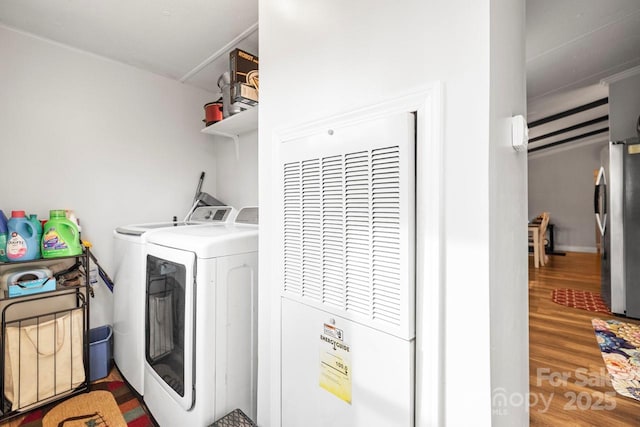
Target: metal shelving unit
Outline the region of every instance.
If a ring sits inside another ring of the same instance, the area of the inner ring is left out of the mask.
[[[0,263],[0,274],[16,267],[25,266],[44,267],[63,262],[85,270],[80,285],[66,287],[56,284],[55,290],[28,295],[9,297],[6,289],[0,289],[1,328],[0,353],[0,394],[2,404],[0,408],[0,423],[47,404],[84,392],[88,391],[90,374],[89,349],[89,318],[91,289],[88,275],[90,255],[88,248],[81,255],[19,262]]]

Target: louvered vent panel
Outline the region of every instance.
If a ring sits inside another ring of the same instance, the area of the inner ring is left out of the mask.
[[[401,210],[400,149],[394,146],[284,164],[284,291],[299,298],[346,313],[361,319],[394,328],[402,326],[407,291],[403,287],[401,232]]]
[[[370,243],[369,168],[369,152],[359,152],[345,155],[345,264],[346,310],[370,316],[371,298],[370,273],[371,269]]]
[[[344,188],[343,159],[341,155],[324,158],[322,162],[322,242],[323,264],[323,303],[343,309],[345,305],[344,249]]]
[[[382,320],[400,326],[401,318],[401,293],[400,224],[400,155],[398,147],[373,150],[371,163],[372,233],[372,314],[374,319]]]
[[[294,294],[301,295],[302,291],[302,283],[301,222],[301,170],[299,162],[285,164],[284,169],[284,290]]]
[[[302,292],[303,296],[318,301],[322,300],[322,263],[321,201],[320,159],[302,161]]]

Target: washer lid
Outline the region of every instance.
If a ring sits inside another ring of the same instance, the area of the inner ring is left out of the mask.
[[[165,228],[175,226],[180,226],[191,225],[190,223],[184,222],[157,222],[159,223],[135,224],[118,227],[115,230],[116,233],[128,235],[139,236],[147,232],[148,231],[160,228]]]
[[[115,230],[116,233],[135,236],[139,236],[149,231],[161,228],[179,227],[191,225],[214,224],[230,223],[235,219],[234,208],[227,206],[204,206],[196,209],[190,216],[189,221],[174,221],[139,224],[135,224],[118,227]]]
[[[198,258],[209,258],[258,251],[258,227],[251,225],[219,224],[221,225],[203,225],[196,227],[185,227],[162,229],[148,235],[147,241],[152,244],[194,252]]]

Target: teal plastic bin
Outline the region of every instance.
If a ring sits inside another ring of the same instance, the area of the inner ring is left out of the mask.
[[[94,381],[106,377],[110,372],[112,360],[112,328],[108,324],[94,329],[90,329],[89,333],[90,349],[90,381]]]

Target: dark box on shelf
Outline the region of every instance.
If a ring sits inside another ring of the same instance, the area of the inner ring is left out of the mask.
[[[258,102],[259,82],[259,61],[258,57],[240,49],[234,49],[230,54],[230,93],[231,103],[239,102],[249,105],[254,105]]]
[[[253,87],[243,83],[235,83],[231,88],[231,96],[234,103],[239,103],[248,105],[253,106],[257,105],[258,101],[258,90]]]

